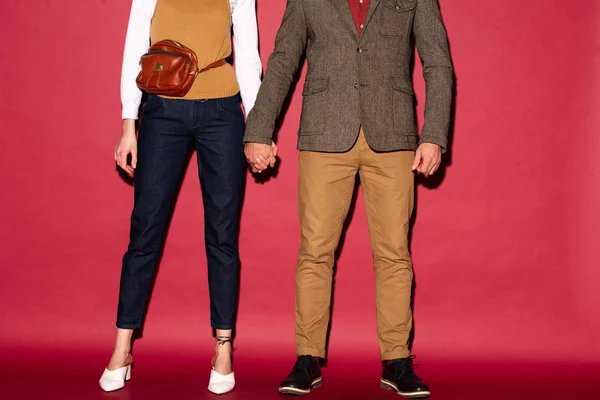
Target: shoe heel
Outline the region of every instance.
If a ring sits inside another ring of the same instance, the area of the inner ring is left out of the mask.
[[[125,381],[129,381],[131,378],[131,370],[132,368],[131,363],[127,368],[126,376],[125,377]]]
[[[317,379],[317,380],[312,382],[311,387],[311,389],[317,388],[321,387],[322,383],[322,377],[318,378]]]
[[[394,391],[395,389],[385,382],[384,381],[380,381],[380,387],[386,390],[390,391]]]

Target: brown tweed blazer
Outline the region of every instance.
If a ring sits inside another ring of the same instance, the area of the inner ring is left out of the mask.
[[[425,119],[420,141],[439,144],[446,151],[452,99],[453,73],[447,38],[437,0],[371,0],[362,36],[358,35],[347,0],[288,0],[282,23],[276,37],[275,48],[269,59],[266,72],[254,107],[249,114],[244,141],[270,144],[277,117],[297,73],[302,56],[305,51],[308,65],[307,75],[303,90],[303,101],[297,149],[326,152],[344,152],[352,147],[362,126],[369,144],[375,151],[414,150],[419,143],[415,115],[415,104],[410,67],[415,44],[423,64],[423,73],[426,83]]]

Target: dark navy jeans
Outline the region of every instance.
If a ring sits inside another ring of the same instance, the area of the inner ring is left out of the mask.
[[[135,174],[134,195],[134,206],[131,218],[130,243],[123,259],[117,320],[117,327],[124,329],[141,328],[148,300],[179,184],[185,169],[186,156],[193,142],[196,146],[198,167],[204,208],[205,230],[205,241],[208,269],[210,298],[211,326],[216,329],[233,329],[237,303],[240,265],[238,247],[238,233],[245,174],[245,159],[243,151],[244,118],[237,96],[219,99],[199,100],[167,99],[151,95],[143,109],[138,138],[138,160]]]

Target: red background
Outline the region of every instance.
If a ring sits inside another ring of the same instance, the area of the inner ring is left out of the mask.
[[[457,77],[456,115],[452,150],[440,186],[420,185],[412,246],[417,282],[415,313],[416,333],[415,352],[423,364],[458,360],[481,363],[599,363],[600,249],[599,174],[600,4],[593,0],[564,1],[552,0],[441,0]],[[117,174],[111,153],[120,133],[119,81],[122,51],[130,1],[26,1],[3,0],[0,6],[0,130],[0,222],[0,305],[1,309],[0,350],[13,362],[28,354],[38,354],[29,365],[49,359],[68,364],[58,353],[97,354],[89,370],[99,374],[112,349],[121,257],[126,248],[133,191]],[[259,184],[249,175],[241,232],[242,281],[237,343],[240,357],[282,358],[286,370],[293,357],[293,274],[300,237],[296,209],[297,155],[295,148],[301,96],[296,90],[279,135],[281,163],[277,177]],[[202,208],[195,163],[191,164],[181,191],[138,353],[200,354],[205,365],[212,347],[208,319],[207,275],[202,232]],[[355,355],[375,366],[377,360],[372,265],[362,198],[359,194],[338,266],[330,355],[331,363]],[[265,65],[285,6],[284,0],[258,0],[261,55]],[[419,63],[414,78],[421,116],[425,97]]]

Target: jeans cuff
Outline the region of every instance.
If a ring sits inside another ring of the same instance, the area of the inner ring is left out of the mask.
[[[120,329],[141,329],[141,323],[133,324],[122,323],[118,321],[117,320],[116,326]]]
[[[211,326],[213,329],[228,330],[233,330],[233,325],[229,324],[220,324],[212,322],[211,321]]]

